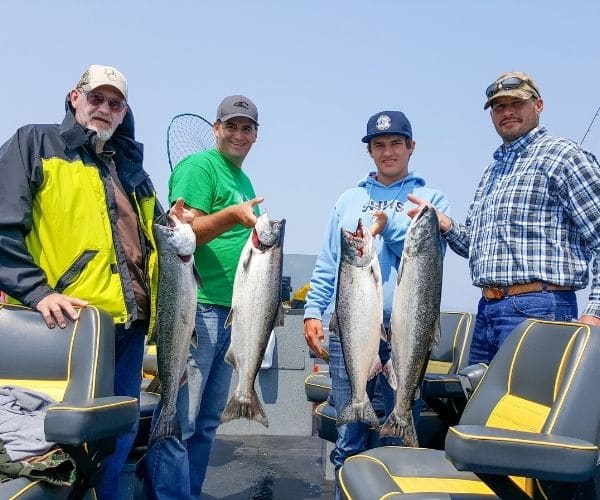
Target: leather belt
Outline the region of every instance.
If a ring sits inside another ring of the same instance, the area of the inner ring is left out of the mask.
[[[574,287],[557,285],[540,281],[534,281],[534,282],[519,284],[515,284],[503,287],[486,287],[482,288],[482,294],[485,299],[490,300],[498,300],[510,296],[535,292],[540,292],[545,290],[552,291],[572,291]]]

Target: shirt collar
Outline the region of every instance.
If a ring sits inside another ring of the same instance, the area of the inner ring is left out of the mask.
[[[495,151],[493,156],[495,160],[499,160],[509,153],[519,154],[523,151],[531,144],[547,133],[545,126],[539,126],[534,128],[530,131],[522,135],[513,141],[507,144],[503,144]]]

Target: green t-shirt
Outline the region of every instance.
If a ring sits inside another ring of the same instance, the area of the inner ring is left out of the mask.
[[[215,149],[211,149],[189,156],[180,162],[171,175],[169,182],[169,203],[173,204],[178,198],[183,198],[186,204],[207,214],[215,213],[229,206],[245,202],[256,197],[251,181],[241,169],[230,162]],[[207,243],[196,248],[194,257],[196,267],[203,282],[198,288],[198,302],[230,307],[231,303],[234,277],[241,252],[251,231],[238,223],[229,230]],[[257,216],[261,214],[257,205],[253,208]]]

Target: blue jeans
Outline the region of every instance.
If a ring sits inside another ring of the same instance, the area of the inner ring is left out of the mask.
[[[337,439],[333,450],[330,455],[330,460],[335,468],[336,474],[347,457],[366,451],[369,446],[369,425],[363,422],[358,421],[348,424],[344,424],[337,427]],[[351,395],[351,385],[344,363],[340,340],[337,335],[329,334],[329,353],[330,359],[329,368],[332,384],[331,394],[336,413],[340,413],[343,407]],[[383,375],[379,374],[367,383],[367,393],[372,400],[376,385],[378,382],[386,417],[392,412],[395,401],[395,396],[393,390]],[[384,365],[390,357],[390,348],[388,343],[380,341],[379,355]],[[381,446],[390,445],[403,445],[401,438],[380,438]],[[340,495],[336,482],[336,499]]]
[[[227,399],[233,368],[225,362],[224,357],[230,343],[230,330],[223,327],[230,308],[199,303],[196,314],[196,331],[198,339],[197,347],[190,346],[188,370],[196,373],[187,376],[199,377],[200,394],[189,394],[190,383],[183,385],[179,391],[177,403],[177,414],[182,428],[182,437],[167,437],[156,442],[148,451],[146,457],[146,475],[144,485],[144,498],[173,499],[200,498],[212,445]],[[154,425],[160,408],[153,415]]]
[[[114,394],[133,397],[139,400],[141,385],[142,368],[145,343],[145,337],[148,331],[148,321],[135,321],[127,330],[123,325],[116,325],[115,340],[115,359]],[[99,482],[95,489],[99,500],[119,498],[119,476],[135,439],[138,427],[137,419],[134,425],[129,432],[121,435],[117,438],[114,453],[103,462],[104,468]]]
[[[470,349],[469,364],[475,364],[481,362],[489,364],[501,345],[515,327],[528,318],[569,322],[578,318],[577,300],[575,292],[569,291],[543,291],[516,295],[496,300],[488,300],[482,297],[479,302],[478,310]]]

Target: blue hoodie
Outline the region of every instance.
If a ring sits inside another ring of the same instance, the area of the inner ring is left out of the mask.
[[[310,290],[307,296],[304,318],[322,319],[323,313],[334,300],[339,263],[341,228],[351,231],[356,231],[358,219],[362,218],[366,227],[370,227],[372,223],[371,210],[380,209],[386,212],[388,219],[384,229],[377,238],[376,242],[383,283],[384,305],[384,323],[388,327],[397,275],[397,270],[402,254],[405,236],[412,219],[406,215],[406,211],[415,205],[407,200],[407,194],[413,194],[429,201],[445,214],[448,209],[448,201],[441,191],[427,187],[424,179],[415,172],[410,172],[406,177],[387,186],[376,180],[376,172],[371,172],[354,188],[349,189],[342,194],[336,203],[330,215],[324,238],[322,249],[317,259],[310,283]]]

